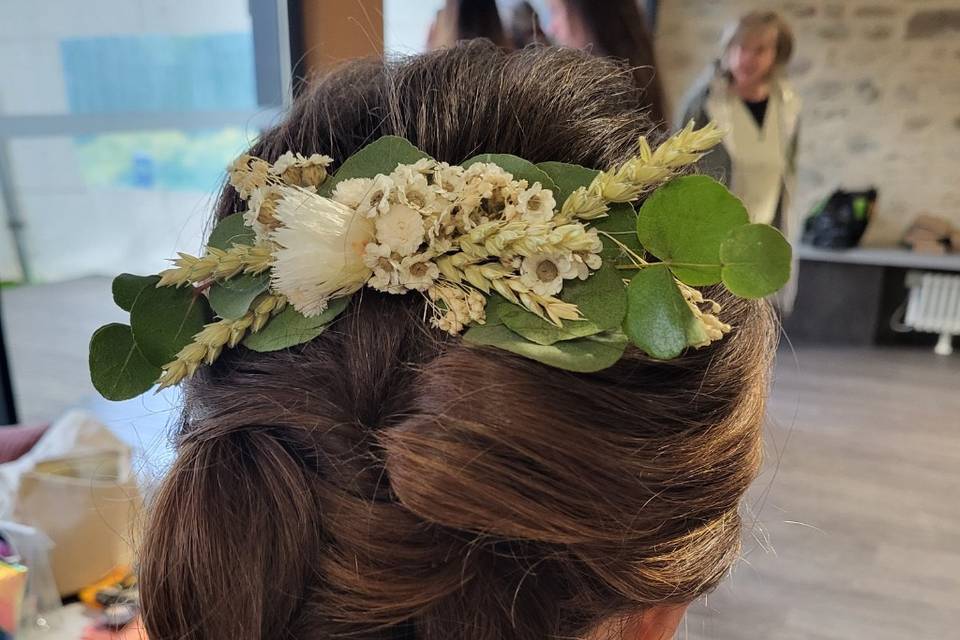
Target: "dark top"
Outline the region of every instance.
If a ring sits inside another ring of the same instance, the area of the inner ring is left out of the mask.
[[[768,104],[768,98],[758,101],[750,101],[744,100],[744,103],[753,116],[759,128],[762,128]]]

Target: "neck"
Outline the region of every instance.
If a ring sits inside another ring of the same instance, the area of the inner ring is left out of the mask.
[[[763,100],[769,97],[770,91],[770,82],[766,80],[758,83],[752,83],[744,84],[735,82],[733,85],[734,90],[742,99],[753,102]]]

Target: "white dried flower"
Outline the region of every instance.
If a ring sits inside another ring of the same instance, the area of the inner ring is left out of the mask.
[[[398,185],[405,185],[431,172],[437,162],[429,158],[422,158],[411,164],[399,164],[390,175],[391,179]]]
[[[388,293],[399,294],[407,291],[400,281],[399,265],[393,257],[390,247],[372,242],[367,245],[364,254],[364,263],[374,273],[366,283],[373,288]]]
[[[310,317],[323,312],[331,298],[347,295],[361,288],[370,276],[371,271],[366,265],[363,258],[365,247],[374,239],[374,224],[348,207],[305,189],[282,186],[276,216],[280,225],[270,233],[270,240],[277,244],[271,278],[271,285],[274,291],[285,296],[301,314]]]
[[[275,175],[281,175],[289,168],[297,164],[299,160],[305,160],[299,153],[295,155],[290,151],[287,151],[278,158],[273,164],[269,171]]]
[[[543,254],[525,257],[522,262],[520,281],[538,295],[545,296],[552,296],[557,294],[561,291],[565,277],[576,277],[577,272],[571,257],[562,255]]]
[[[432,261],[430,254],[418,254],[403,258],[399,266],[399,277],[400,283],[410,290],[426,291],[440,275],[439,269],[436,263]]]
[[[596,229],[590,229],[585,233],[593,242],[587,249],[574,251],[572,255],[573,264],[577,274],[576,277],[581,280],[585,280],[589,277],[591,270],[598,270],[602,265],[602,260],[600,254],[603,249],[603,244]]]
[[[247,155],[242,155],[228,168],[229,183],[236,189],[243,200],[249,198],[254,189],[266,186],[269,176],[270,165],[261,159]]]
[[[452,166],[447,163],[438,163],[434,168],[434,183],[441,191],[452,194],[458,194],[464,190],[466,183],[464,176],[464,169],[457,165]]]
[[[343,180],[338,182],[331,195],[332,199],[351,208],[358,208],[373,186],[373,180],[368,178],[353,178]]]
[[[535,182],[532,186],[522,191],[517,198],[517,207],[523,219],[535,223],[546,223],[553,218],[556,202],[551,190],[543,188],[539,182]]]
[[[422,215],[418,212],[403,204],[393,204],[387,212],[375,218],[376,235],[378,242],[388,246],[394,252],[402,256],[407,256],[415,253],[425,239],[425,228]]]
[[[380,174],[373,179],[368,190],[364,195],[357,208],[360,213],[368,217],[372,217],[385,214],[391,208],[391,196],[395,188],[393,181],[387,176]]]
[[[417,173],[411,176],[403,183],[397,183],[398,189],[399,201],[406,205],[419,211],[426,211],[432,208],[433,203],[436,197],[427,181],[426,177],[423,174]]]

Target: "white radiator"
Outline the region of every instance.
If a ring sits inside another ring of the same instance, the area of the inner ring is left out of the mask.
[[[952,351],[951,343],[953,335],[960,334],[960,275],[942,274],[919,272],[909,272],[906,283],[909,288],[909,296],[904,321],[907,326],[917,331],[940,333],[940,338],[935,348],[936,354],[949,355]]]

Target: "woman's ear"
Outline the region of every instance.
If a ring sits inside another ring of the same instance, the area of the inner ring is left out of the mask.
[[[585,640],[671,640],[674,636],[681,621],[689,605],[684,603],[679,605],[663,605],[650,608],[641,613],[613,618],[599,625]]]

